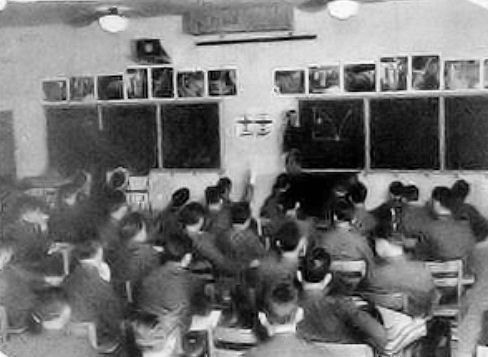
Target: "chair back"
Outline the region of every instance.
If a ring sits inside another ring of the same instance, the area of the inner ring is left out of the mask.
[[[366,274],[366,262],[363,260],[334,260],[331,264],[330,270],[334,272],[339,273],[341,276],[353,278],[363,278]]]

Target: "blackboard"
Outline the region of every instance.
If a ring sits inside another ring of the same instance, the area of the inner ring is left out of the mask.
[[[461,169],[470,170],[488,169],[488,97],[478,96],[476,97],[451,97],[445,98],[446,140],[446,169],[459,170]]]
[[[363,99],[354,99],[352,100],[300,100],[299,105],[299,118],[300,124],[298,128],[288,128],[285,134],[285,147],[299,149],[302,154],[302,168],[359,169],[364,168],[364,153],[365,143],[363,109]]]
[[[161,110],[163,167],[175,169],[181,168],[202,169],[212,169],[220,167],[220,141],[219,106],[217,102],[210,103],[182,104],[173,104],[163,105]]]
[[[100,152],[99,147],[100,136],[97,110],[96,106],[72,106],[68,107],[49,107],[45,108],[45,113],[47,124],[49,166],[63,175],[72,175],[77,169],[90,167],[92,162],[98,161]]]
[[[134,174],[144,175],[148,173],[151,168],[156,168],[158,164],[157,155],[157,134],[156,105],[111,105],[102,108],[102,119],[104,135],[109,143],[112,151],[117,153],[116,155],[120,160],[119,164],[128,168]]]
[[[403,169],[407,170],[422,169],[439,169],[439,135],[438,118],[439,102],[438,98],[392,98],[371,100],[371,167],[378,169]]]

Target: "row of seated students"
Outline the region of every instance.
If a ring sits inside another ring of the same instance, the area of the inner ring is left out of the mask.
[[[85,343],[85,348],[74,349],[85,356],[101,353],[123,356],[171,356],[184,354],[184,335],[190,325],[192,315],[206,310],[205,287],[211,275],[219,301],[230,300],[230,322],[245,327],[264,327],[271,340],[251,351],[249,355],[316,355],[305,340],[341,343],[367,343],[381,351],[386,349],[390,337],[372,301],[365,310],[359,309],[348,296],[359,290],[367,292],[400,292],[407,295],[410,316],[427,317],[437,296],[431,275],[419,259],[424,257],[445,259],[464,258],[483,237],[484,220],[474,208],[465,203],[466,185],[459,181],[452,189],[442,187],[434,189],[431,202],[425,207],[418,207],[406,201],[407,189],[395,183],[390,186],[391,199],[377,209],[369,212],[364,207],[367,191],[361,183],[346,187],[338,187],[333,207],[334,225],[325,230],[316,229],[313,219],[300,216],[300,202],[289,202],[286,196],[288,181],[286,175],[280,175],[261,212],[266,228],[252,219],[249,202],[231,202],[230,197],[231,181],[225,178],[205,190],[206,205],[189,201],[190,191],[184,187],[173,194],[169,206],[153,219],[139,212],[130,212],[122,192],[108,192],[102,201],[78,200],[79,186],[68,185],[60,190],[61,205],[50,215],[40,202],[30,198],[20,198],[12,214],[11,222],[4,228],[0,250],[0,304],[4,310],[8,324],[7,332],[18,332],[34,324],[41,333],[23,335],[21,344],[14,335],[2,348],[2,352],[16,356],[32,356],[32,346],[43,346],[47,351],[36,355],[52,356],[73,354],[70,342],[61,342],[63,336]],[[365,280],[353,286],[330,274],[330,260],[363,260],[368,264]],[[59,281],[53,277],[61,275],[62,264],[56,252],[67,248],[63,243],[70,243],[72,259],[69,275]],[[412,232],[419,237],[419,245],[408,256],[396,231]],[[434,324],[418,352],[423,356],[432,356],[438,325]],[[457,225],[469,228],[456,236],[437,232],[455,232]],[[482,321],[466,321],[470,331]],[[79,330],[86,332],[87,339],[77,338]],[[473,272],[481,274],[481,269],[473,262]],[[484,292],[481,284],[478,292],[472,300]],[[475,255],[483,268],[482,257]],[[479,308],[467,314],[472,317]]]

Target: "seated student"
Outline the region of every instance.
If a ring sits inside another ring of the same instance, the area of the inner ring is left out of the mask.
[[[467,221],[454,220],[451,209],[452,195],[450,191],[447,187],[436,187],[432,192],[432,201],[433,211],[436,216],[436,218],[427,223],[421,230],[424,240],[417,244],[416,253],[417,257],[425,259],[450,260],[463,258],[467,256],[471,251],[476,242],[476,240]]]
[[[24,270],[12,263],[12,257],[15,252],[15,243],[5,239],[0,242],[0,304],[5,310],[7,316],[8,328],[13,330],[22,329],[27,326],[31,312],[36,302],[36,297],[30,286],[30,277]]]
[[[114,191],[107,197],[108,203],[108,218],[103,222],[99,228],[98,233],[99,238],[103,244],[103,246],[105,249],[111,245],[119,242],[119,233],[120,223],[127,214],[129,210],[125,195],[122,191]]]
[[[192,242],[186,235],[175,235],[167,238],[164,255],[165,263],[161,266],[155,269],[144,278],[138,293],[134,296],[137,309],[157,315],[161,319],[170,314],[179,314],[183,330],[189,327],[191,322],[192,306],[192,298],[195,293],[196,287],[190,271],[188,269],[192,259]]]
[[[419,196],[418,188],[414,185],[409,185],[404,187],[403,197],[404,201],[402,205],[401,220],[401,232],[407,237],[421,237],[423,228],[427,225],[434,219],[434,215],[431,202],[427,202],[427,204],[423,204],[418,200]]]
[[[358,308],[351,298],[336,294],[331,287],[332,277],[330,270],[331,256],[322,248],[318,247],[307,253],[298,273],[298,279],[301,283],[303,291],[300,295],[299,304],[304,310],[304,318],[298,325],[298,334],[308,340],[336,343],[370,343],[375,349],[383,350],[387,342],[387,335],[384,328],[371,314]]]
[[[208,232],[203,232],[202,230],[204,223],[205,211],[202,205],[196,202],[191,202],[184,207],[180,213],[180,220],[184,228],[184,234],[192,240],[195,264],[192,264],[192,269],[197,270],[205,270],[207,261],[217,274],[235,274],[237,267],[236,263],[226,256],[218,249],[215,235]]]
[[[285,198],[286,193],[290,186],[288,175],[286,173],[282,173],[277,177],[273,186],[271,195],[266,198],[261,208],[260,213],[260,217],[272,220],[277,217],[283,217],[285,213],[283,202]]]
[[[107,352],[104,347],[98,345],[93,333],[90,333],[88,326],[74,325],[70,323],[71,313],[71,308],[63,291],[57,288],[51,288],[41,294],[40,301],[36,306],[33,312],[34,319],[39,325],[40,331],[34,331],[21,335],[14,335],[9,338],[8,342],[2,345],[2,351],[9,356],[23,357],[40,356],[51,356],[94,357],[98,356],[98,352]]]
[[[400,181],[393,181],[389,187],[389,197],[384,203],[371,211],[372,216],[373,215],[377,222],[373,235],[377,237],[387,237],[401,228],[396,223],[401,214],[402,203],[405,186]]]
[[[451,192],[453,197],[451,210],[454,218],[458,220],[467,220],[470,224],[473,233],[478,241],[484,240],[488,235],[488,221],[472,204],[464,202],[470,191],[470,185],[464,180],[458,180],[452,185]]]
[[[217,235],[227,230],[232,227],[232,222],[230,210],[230,207],[224,206],[222,198],[221,198],[219,189],[215,186],[210,186],[205,189],[205,196],[207,207],[207,211],[204,225],[203,230],[211,233]]]
[[[47,207],[41,201],[36,198],[25,196],[17,201],[14,211],[15,221],[9,224],[5,229],[5,237],[12,239],[15,243],[15,257],[16,261],[28,264],[40,261],[48,252],[51,242],[48,238],[48,222],[49,216],[47,212]]]
[[[359,182],[351,186],[347,195],[354,206],[354,213],[351,221],[352,225],[356,228],[359,233],[365,236],[372,232],[376,226],[377,223],[375,217],[371,213],[366,210],[365,203],[368,191],[365,185]]]
[[[351,223],[354,213],[354,207],[351,202],[345,199],[338,199],[334,204],[333,209],[335,221],[332,229],[323,233],[318,245],[324,248],[331,256],[333,260],[363,260],[366,262],[368,269],[373,265],[374,256],[366,238],[359,233]]]
[[[220,196],[222,200],[224,205],[230,205],[232,204],[232,200],[230,199],[230,195],[232,191],[232,181],[227,177],[223,177],[218,180],[216,186],[220,192]]]
[[[382,238],[375,238],[375,245],[376,252],[382,262],[374,266],[369,275],[364,285],[366,291],[379,294],[392,293],[404,293],[408,299],[408,309],[407,313],[414,316],[423,316],[428,315],[437,296],[433,280],[430,272],[425,266],[423,262],[410,260],[404,253],[403,242],[394,238],[389,240]],[[395,308],[395,306],[384,306],[388,308]]]
[[[113,278],[114,285],[117,291],[123,291],[128,281],[132,290],[135,290],[142,278],[146,276],[155,268],[159,265],[160,259],[159,253],[148,243],[148,239],[147,222],[142,214],[138,212],[132,212],[122,219],[120,229],[120,243],[111,245],[107,253],[107,261],[110,266]],[[130,302],[131,296],[128,296]]]
[[[259,259],[265,255],[265,249],[259,238],[250,227],[251,219],[251,211],[248,202],[238,202],[233,204],[231,208],[232,228],[221,234],[217,239],[217,244],[219,248],[224,254],[237,263],[245,270],[253,260]]]
[[[182,230],[182,227],[179,221],[179,214],[184,206],[188,202],[190,195],[189,188],[183,187],[172,193],[171,200],[167,207],[163,209],[155,219],[156,224],[155,233],[156,235],[155,240],[155,244],[163,246],[165,239],[173,234]]]
[[[100,242],[95,240],[88,240],[76,246],[73,253],[78,262],[71,274],[67,276],[62,286],[66,292],[72,309],[74,322],[92,322],[96,325],[97,337],[100,344],[116,346],[120,341],[120,326],[122,319],[122,305],[120,299],[115,293],[110,283],[110,269],[103,259],[103,248]]]
[[[333,354],[328,354],[324,349],[320,349],[300,338],[297,334],[297,325],[303,317],[303,310],[298,307],[298,295],[296,290],[290,283],[280,283],[275,286],[266,299],[265,313],[261,311],[258,316],[261,324],[266,330],[269,339],[261,343],[244,354],[245,357],[290,357],[301,356],[306,357],[333,356]]]
[[[299,229],[294,221],[287,221],[278,229],[273,238],[273,249],[268,252],[266,256],[262,258],[256,272],[256,294],[258,306],[262,306],[265,297],[274,286],[280,282],[294,282],[299,264],[299,260],[306,248],[307,244],[305,237],[301,236]]]
[[[129,322],[131,333],[135,346],[134,350],[130,354],[131,357],[173,357],[182,356],[182,350],[181,335],[182,337],[180,318],[179,314],[169,314],[164,317],[148,312],[142,311],[138,311],[131,316]]]

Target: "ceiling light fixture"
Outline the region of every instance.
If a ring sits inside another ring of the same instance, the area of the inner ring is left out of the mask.
[[[118,11],[116,7],[110,7],[108,15],[103,16],[99,18],[99,23],[102,29],[108,32],[113,33],[117,33],[125,30],[128,26],[128,22],[129,22],[127,18],[119,15]]]
[[[7,4],[7,0],[0,0],[0,11],[4,10]]]
[[[359,4],[357,1],[349,0],[335,0],[328,2],[327,7],[330,15],[335,18],[341,20],[346,20],[358,14],[359,8]]]

